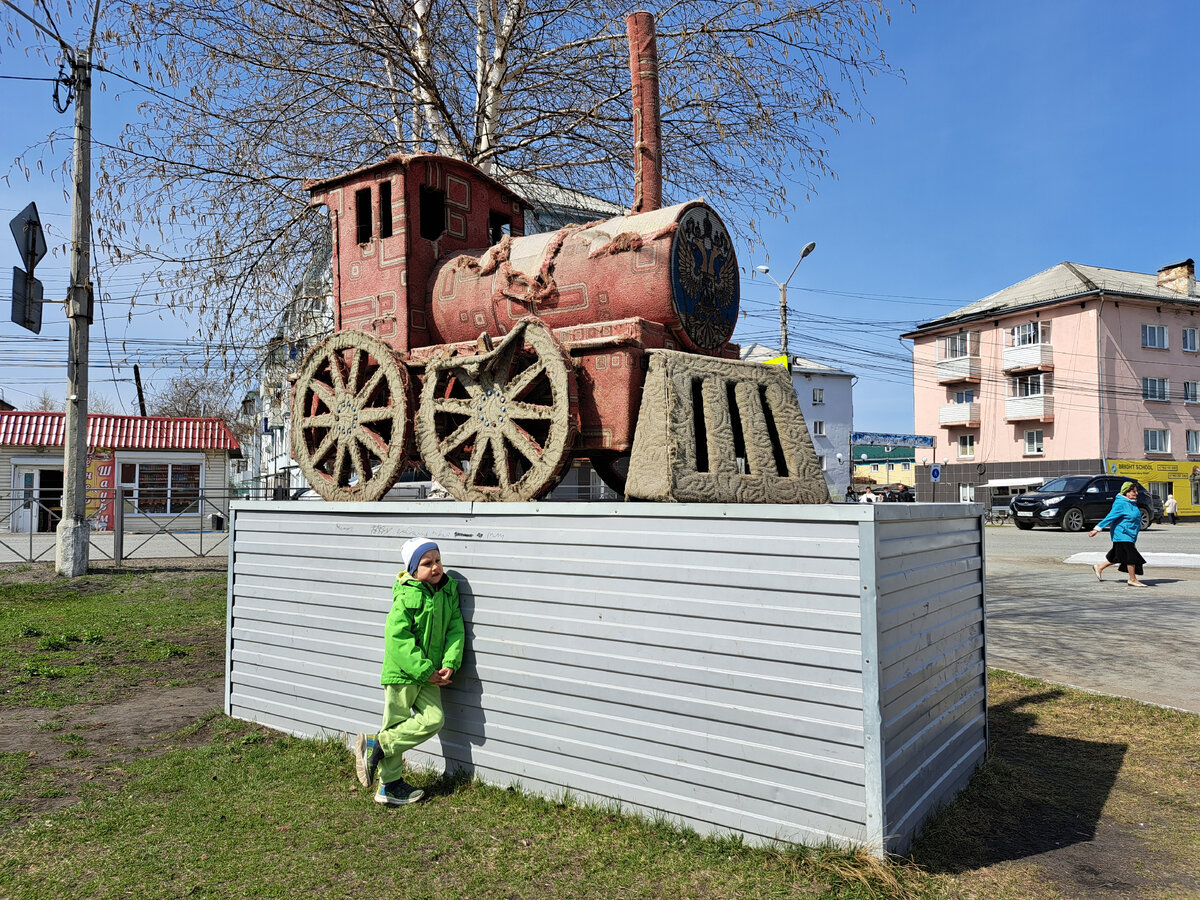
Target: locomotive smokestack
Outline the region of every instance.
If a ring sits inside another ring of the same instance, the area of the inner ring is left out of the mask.
[[[654,14],[646,11],[638,11],[627,15],[627,27],[630,50],[634,135],[634,162],[635,180],[633,213],[652,211],[661,208],[662,194],[661,127],[659,101],[659,87]]]

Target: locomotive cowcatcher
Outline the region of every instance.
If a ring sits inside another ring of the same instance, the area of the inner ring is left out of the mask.
[[[653,18],[636,12],[628,19],[634,91],[635,199],[630,214],[548,233],[524,235],[526,203],[512,190],[466,162],[433,154],[395,155],[339,177],[307,182],[312,204],[328,206],[331,226],[335,333],[308,352],[296,378],[292,399],[293,454],[313,488],[327,500],[379,500],[407,466],[421,464],[455,499],[522,501],[544,496],[559,482],[574,457],[587,457],[609,486],[624,492],[626,468],[638,469],[638,428],[647,454],[660,456],[678,428],[663,420],[648,429],[638,416],[652,356],[665,352],[684,400],[733,423],[757,423],[769,432],[772,447],[754,467],[777,465],[776,477],[797,478],[796,454],[813,454],[789,381],[788,428],[771,417],[781,394],[742,388],[762,380],[761,367],[737,361],[737,348],[729,343],[739,310],[739,275],[733,241],[718,214],[700,199],[660,209],[661,163]],[[723,428],[711,422],[683,440],[689,454],[716,473],[727,455],[732,479],[747,476],[747,441],[734,434],[727,454],[715,444]],[[717,489],[711,500],[744,499],[734,486]],[[652,415],[666,417],[660,402]]]

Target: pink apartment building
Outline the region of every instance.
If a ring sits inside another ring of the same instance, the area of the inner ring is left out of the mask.
[[[1197,293],[1193,262],[1190,258],[1151,275],[1064,262],[902,336],[913,341],[915,433],[937,435],[931,462],[947,460],[934,496],[926,467],[918,475],[918,500],[973,500],[991,504],[1058,474],[1106,472],[1135,477],[1160,498],[1174,493],[1181,515],[1200,514],[1200,297]]]

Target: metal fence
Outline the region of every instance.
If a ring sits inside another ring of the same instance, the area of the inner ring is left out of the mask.
[[[188,497],[185,502],[168,504],[159,497],[138,499],[134,493],[118,488],[87,491],[85,496],[91,532],[89,557],[93,560],[107,560],[119,565],[127,560],[226,555],[229,547],[228,508],[231,499],[245,499],[245,494],[205,491]],[[16,491],[0,492],[0,563],[29,562],[51,562],[55,559],[56,527],[62,516],[61,495],[58,491],[42,490],[38,492]]]

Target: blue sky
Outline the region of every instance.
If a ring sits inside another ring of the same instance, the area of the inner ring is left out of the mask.
[[[737,339],[778,344],[778,289],[762,276],[750,277],[766,250],[774,276],[786,277],[806,241],[818,242],[789,285],[791,351],[858,374],[854,397],[857,430],[907,432],[913,427],[909,344],[898,341],[900,332],[1066,260],[1145,272],[1200,253],[1194,156],[1197,81],[1190,46],[1200,29],[1200,3],[1159,0],[1131,4],[1097,0],[1017,0],[1004,4],[950,0],[922,0],[916,12],[896,9],[880,37],[890,62],[904,70],[904,77],[869,81],[865,103],[874,120],[849,123],[828,144],[837,179],[823,179],[814,198],[797,197],[795,213],[762,226],[762,249],[741,249],[744,318]],[[8,171],[12,186],[0,183],[0,215],[6,221],[33,198],[49,227],[62,236],[69,226],[69,208],[57,185],[34,187],[8,168],[8,161],[53,126],[69,129],[70,117],[52,113],[47,83],[0,81],[6,125],[0,137],[0,174]],[[46,388],[61,396],[65,379],[65,332],[60,312],[48,307],[42,342],[20,341],[29,334],[7,322],[10,270],[18,261],[6,228],[0,235],[0,295],[5,310],[0,330],[0,386],[18,406]],[[162,321],[143,304],[132,322],[125,321],[128,307],[110,309],[106,323],[112,341],[183,336],[186,326]],[[134,395],[127,370],[94,370],[93,387],[133,411]],[[43,65],[6,48],[0,56],[0,75],[51,75]],[[65,292],[65,261],[45,260],[39,269],[49,296]],[[101,114],[122,109],[105,98],[96,109],[101,130]],[[102,343],[104,325],[98,320],[91,339]],[[120,281],[112,278],[112,293],[128,293]]]

